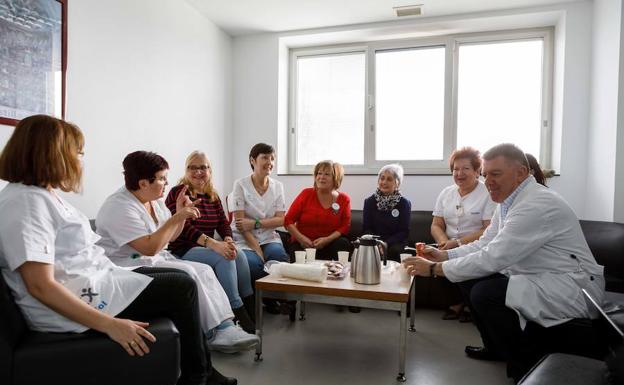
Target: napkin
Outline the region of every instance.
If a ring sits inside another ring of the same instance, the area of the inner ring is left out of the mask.
[[[272,265],[270,268],[270,274],[285,277],[316,282],[324,282],[327,278],[328,268],[320,264],[300,264],[278,263]]]

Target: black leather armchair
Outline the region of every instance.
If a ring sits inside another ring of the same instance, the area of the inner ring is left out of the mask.
[[[0,273],[0,384],[6,385],[29,384],[68,384],[137,385],[141,384],[150,385],[158,384],[171,385],[176,383],[180,372],[180,352],[178,331],[169,319],[163,318],[149,320],[150,324],[149,330],[157,339],[156,344],[150,344],[150,353],[142,357],[131,357],[115,342],[103,334],[91,330],[81,334],[69,333],[44,333],[30,331],[3,278]]]

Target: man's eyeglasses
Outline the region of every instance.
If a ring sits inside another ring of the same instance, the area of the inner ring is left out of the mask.
[[[187,171],[188,170],[192,172],[200,171],[205,172],[209,169],[210,169],[210,166],[206,165],[194,166],[196,165],[191,165],[187,167]]]

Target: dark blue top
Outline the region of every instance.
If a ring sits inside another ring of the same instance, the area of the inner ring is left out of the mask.
[[[363,210],[363,234],[370,234],[379,235],[388,245],[398,243],[405,243],[408,239],[411,211],[411,202],[403,196],[392,211],[380,211],[377,207],[377,203],[374,194],[365,199]],[[395,217],[391,214],[394,209],[398,210],[399,215]]]

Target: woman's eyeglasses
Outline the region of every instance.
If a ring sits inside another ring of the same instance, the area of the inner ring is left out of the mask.
[[[168,183],[168,179],[167,176],[162,176],[160,177],[153,177],[149,179],[150,183],[151,183],[155,181],[159,181],[164,183]]]
[[[192,172],[200,171],[205,172],[209,169],[210,169],[210,166],[206,165],[194,166],[196,165],[191,165],[187,167],[187,171],[188,170]]]

